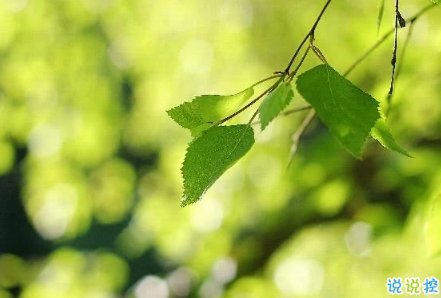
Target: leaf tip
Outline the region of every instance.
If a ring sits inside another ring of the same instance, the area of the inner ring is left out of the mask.
[[[391,132],[388,126],[383,118],[380,118],[375,124],[371,131],[371,136],[375,139],[382,145],[386,148],[388,149],[399,153],[410,158],[414,158],[395,141]]]
[[[181,199],[180,207],[181,206],[183,208],[189,205],[190,204],[192,203],[190,202],[189,201],[186,195],[183,195]]]
[[[188,196],[184,193],[183,197],[182,195],[180,206],[183,208],[187,206],[195,203],[199,201],[204,197],[206,190],[200,195],[200,196],[195,198]]]
[[[192,141],[188,146],[182,167],[181,172],[183,179],[183,186],[184,194],[181,200],[181,206],[183,207],[201,200],[205,193],[219,177],[249,151],[254,143],[254,133],[253,128],[249,125],[234,125],[232,126],[216,126],[209,129]]]
[[[174,109],[176,108],[172,108],[168,110],[166,110],[167,115],[171,118],[173,119],[173,115],[172,117],[173,113],[173,109]]]

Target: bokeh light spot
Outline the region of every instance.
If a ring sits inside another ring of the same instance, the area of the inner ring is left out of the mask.
[[[27,7],[28,1],[29,0],[6,0],[6,8],[11,12],[16,13],[22,10]]]
[[[66,231],[68,226],[73,218],[74,212],[77,206],[78,196],[76,189],[69,185],[65,184],[57,184],[50,189],[49,189],[44,197],[43,203],[33,217],[33,221],[38,232],[46,239],[54,239],[62,237]]]
[[[219,17],[223,24],[238,30],[242,30],[247,28],[251,26],[253,22],[253,8],[250,2],[246,1],[233,1],[225,1],[224,2],[219,12]]]
[[[211,68],[213,62],[214,54],[212,46],[208,43],[204,41],[196,39],[193,39],[186,44],[180,51],[179,56],[180,63],[183,70],[190,74],[204,74],[209,72]]]
[[[318,293],[322,287],[325,273],[322,265],[314,260],[306,260],[290,259],[281,263],[275,272],[274,279],[277,286],[285,295],[289,296],[296,295],[300,296],[305,295],[310,295]]]
[[[372,229],[370,225],[366,223],[360,222],[355,222],[347,232],[345,236],[345,241],[348,251],[352,254],[356,256],[368,256],[370,253],[370,248]]]
[[[213,277],[219,282],[224,284],[229,282],[233,280],[235,278],[237,270],[237,264],[236,260],[230,257],[225,257],[216,261],[213,267],[212,272]]]
[[[224,213],[224,209],[222,205],[218,200],[205,198],[196,204],[192,210],[191,219],[192,224],[195,229],[200,232],[209,232],[214,231],[220,228],[222,224]]]
[[[207,279],[202,285],[199,290],[199,296],[202,298],[217,298],[222,296],[224,290],[222,285],[216,281],[211,279]]]
[[[47,157],[52,155],[58,152],[61,146],[61,135],[59,130],[53,126],[49,125],[40,125],[42,126],[37,126],[31,131],[28,142],[29,149],[32,154],[38,157]]]
[[[192,278],[192,274],[190,270],[186,268],[182,267],[180,267],[171,273],[168,278],[168,283],[172,291],[176,296],[181,297],[185,297],[189,294],[191,287]]]
[[[165,298],[169,297],[169,289],[167,283],[162,279],[158,277],[154,276],[147,276],[140,281],[139,281],[135,288],[135,294],[136,298]]]

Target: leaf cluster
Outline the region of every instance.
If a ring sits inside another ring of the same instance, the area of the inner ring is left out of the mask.
[[[187,102],[168,111],[171,118],[183,127],[190,130],[194,138],[188,146],[184,162],[181,170],[184,181],[184,193],[180,205],[185,206],[198,201],[215,181],[250,150],[254,143],[254,129],[251,124],[229,125],[223,125],[223,120],[227,118],[229,114],[242,107],[254,94],[253,88],[248,88],[234,95],[223,96],[217,95],[206,95],[194,98],[191,102]],[[371,96],[360,89],[341,75],[328,64],[321,64],[299,75],[296,81],[297,92],[313,107],[321,121],[325,123],[335,138],[355,157],[361,158],[362,148],[370,136],[374,138],[387,148],[408,156],[410,155],[398,145],[393,138],[387,125],[379,110],[379,103]],[[294,97],[294,93],[289,77],[281,75],[278,81],[270,88],[256,112],[259,116],[260,127],[262,131],[288,106]]]
[[[190,131],[194,139],[189,145],[182,169],[182,174],[184,181],[184,194],[180,205],[184,206],[198,201],[212,184],[229,168],[248,152],[254,144],[253,120],[258,114],[261,131],[265,130],[271,122],[281,114],[295,97],[291,84],[306,57],[311,50],[323,63],[297,76],[296,87],[299,94],[310,104],[313,111],[307,116],[297,132],[293,136],[292,154],[294,153],[300,135],[316,114],[327,127],[337,141],[355,157],[361,159],[363,146],[370,137],[381,143],[384,147],[409,157],[410,156],[394,139],[379,108],[379,102],[344,77],[365,58],[391,34],[395,32],[393,55],[391,63],[393,67],[391,83],[388,98],[389,108],[394,86],[397,49],[397,31],[399,26],[404,27],[407,22],[414,23],[420,15],[435,5],[431,4],[407,20],[402,17],[398,7],[399,1],[395,2],[396,21],[394,29],[387,33],[342,75],[329,65],[320,49],[314,45],[316,28],[328,6],[332,0],[327,0],[311,29],[302,41],[284,71],[262,80],[235,95],[206,95],[197,97],[168,111],[169,116],[177,123]],[[263,100],[247,124],[235,125],[224,125],[230,120],[262,99]],[[254,96],[254,87],[269,80],[278,78],[271,87],[247,103]],[[293,64],[301,50],[309,39],[309,46],[295,69],[291,71]],[[380,0],[377,22],[379,31],[384,11],[385,1]],[[431,0],[436,4],[441,0]]]

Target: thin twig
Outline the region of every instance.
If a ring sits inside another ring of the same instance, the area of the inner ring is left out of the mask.
[[[343,75],[345,77],[348,75],[362,62],[376,49],[392,34],[394,33],[395,29],[394,28],[384,34],[379,40],[357,59],[346,71]],[[300,138],[306,128],[312,120],[315,115],[315,111],[313,109],[304,120],[300,126],[297,130],[292,136],[293,143],[292,144],[291,151],[289,159],[289,165],[297,149]],[[432,4],[425,7],[414,15],[405,20],[411,24],[410,30],[412,30],[412,26],[420,16],[436,6],[436,4]],[[398,76],[400,68],[397,69],[397,76]],[[285,115],[291,114],[288,110]],[[402,64],[400,59],[399,67]],[[297,112],[295,109],[293,112]]]
[[[308,106],[301,107],[292,109],[291,110],[287,110],[279,115],[283,116],[287,116],[292,114],[295,113],[307,110],[312,109],[312,106],[308,105]]]
[[[321,11],[315,22],[312,27],[308,33],[304,38],[296,50],[286,68],[285,73],[289,73],[291,67],[295,59],[299,53],[301,49],[308,39],[308,38],[312,38],[313,40],[315,30],[319,23],[327,8],[331,2],[333,0],[328,0]]]
[[[313,37],[316,28],[324,13],[332,0],[328,0],[320,13],[313,26],[299,46],[293,56],[285,72],[278,74],[272,76],[262,80],[252,86],[259,84],[271,79],[279,77],[279,79],[276,83],[255,99],[245,106],[236,112],[229,116],[220,120],[217,125],[221,124],[227,121],[241,113],[254,104],[267,94],[271,92],[284,78],[284,74],[288,73],[293,63],[299,52],[309,37]],[[394,32],[395,28],[389,31],[381,38],[359,58],[353,63],[343,75],[343,76],[347,76],[356,67],[377,48]],[[427,6],[421,10],[411,17],[405,20],[412,23],[416,21],[420,16],[436,6],[436,4],[432,4]],[[306,57],[308,53],[310,48],[308,47],[299,64],[293,72],[288,75],[289,82],[295,76]]]
[[[436,6],[436,4],[432,4],[425,7],[414,15],[406,20],[403,19],[400,13],[396,13],[396,23],[394,28],[387,32],[372,46],[364,53],[344,72],[343,76],[345,77],[348,75],[363,61],[376,49],[393,33],[397,30],[398,24],[403,27],[405,25],[406,21],[411,23],[413,25],[416,20],[423,14]],[[310,123],[316,114],[315,110],[311,110],[305,118],[297,130],[292,136],[292,144],[289,157],[288,168],[290,165],[293,157],[297,150],[300,139],[306,128]],[[300,109],[295,109],[291,111],[287,111],[282,115],[287,115],[303,110],[312,108],[311,106],[307,106]],[[293,73],[296,73],[306,56],[309,50],[313,44],[311,43],[304,55],[301,61]],[[301,47],[306,42],[307,36],[304,41],[294,55],[292,61],[289,63],[291,64]],[[324,58],[323,54],[319,51],[314,51],[319,58]],[[397,73],[398,77],[401,63],[401,59]],[[292,80],[293,76],[291,73],[288,78]],[[409,29],[411,31],[412,29],[412,25]],[[406,39],[406,44],[408,41]],[[409,38],[411,33],[410,31]],[[325,62],[327,61],[323,59]],[[313,48],[317,49],[316,47]],[[404,55],[404,48],[403,53]]]
[[[288,77],[288,82],[291,82],[294,77],[297,73],[302,65],[308,54],[310,49],[310,47],[308,47],[294,71],[291,72]]]
[[[259,109],[256,109],[256,110],[253,114],[248,123],[248,125],[253,125],[253,121],[257,115],[259,111]],[[259,123],[261,122],[259,121],[258,121]]]
[[[392,67],[390,86],[388,94],[388,104],[389,102],[394,90],[395,75],[396,65],[397,56],[398,42],[398,30],[399,26],[403,25],[402,21],[400,20],[403,20],[405,27],[405,22],[401,16],[400,12],[399,11],[399,0],[395,0],[395,16],[394,35],[394,39],[392,55],[391,63]]]
[[[288,110],[284,111],[285,112],[280,113],[280,116],[287,116],[296,113],[312,109],[312,106],[308,106],[310,105],[306,106],[305,106]],[[261,121],[259,120],[252,122],[251,125],[256,125],[261,123]]]
[[[310,47],[316,55],[324,64],[328,64],[326,59],[322,52],[321,52],[319,48],[317,48],[314,44],[310,44]]]
[[[222,119],[217,122],[207,122],[212,124],[219,125],[231,119],[239,114],[251,106],[259,100],[267,93],[271,91],[274,86],[277,86],[285,76],[285,75],[286,74],[277,72],[271,76],[261,80],[257,82],[243,90],[236,94],[239,94],[243,92],[244,92],[248,89],[254,88],[254,87],[272,79],[279,78],[278,82],[273,85],[263,93],[258,96],[258,97],[242,108],[234,113]]]
[[[243,92],[248,89],[253,88],[263,83],[276,78],[279,78],[285,74],[281,73],[278,72],[276,73],[271,76],[261,80],[255,83],[249,87],[244,90],[240,92],[239,93]]]
[[[343,73],[344,78],[345,77],[348,75],[362,62],[387,39],[394,31],[392,30],[390,31],[389,31],[385,34],[372,46],[357,59],[354,63],[349,66],[347,70]]]
[[[289,167],[292,161],[292,159],[297,150],[300,139],[300,138],[307,127],[310,124],[316,113],[315,110],[311,110],[302,122],[296,132],[292,135],[291,140],[292,138],[292,143],[289,156],[288,167]]]
[[[220,120],[216,125],[220,125],[236,116],[244,111],[254,104],[258,101],[268,93],[272,91],[275,87],[276,86],[280,83],[281,79],[278,80],[278,81],[262,93],[256,98],[246,105],[234,113]]]
[[[393,28],[387,32],[373,45],[365,52],[348,68],[346,72],[344,72],[343,76],[347,76],[348,75],[362,62],[375,50],[389,37],[394,33],[395,29],[396,28]],[[406,22],[414,23],[419,17],[431,9],[437,6],[437,4],[429,4],[414,15],[409,18],[406,19]]]
[[[405,42],[404,42],[400,58],[399,62],[397,64],[397,68],[395,77],[395,81],[397,81],[398,78],[401,73],[404,59],[405,57],[406,51],[413,33],[414,26],[415,22],[411,22],[406,36]]]
[[[401,72],[403,63],[408,45],[412,35],[415,22],[410,22],[410,24],[403,47],[400,57],[400,59],[398,63],[397,62],[397,67],[395,75],[395,85]],[[388,115],[392,104],[392,100],[393,94],[388,94],[387,99],[388,105],[385,114],[387,118]]]

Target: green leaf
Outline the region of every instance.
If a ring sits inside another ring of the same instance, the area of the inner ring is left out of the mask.
[[[433,0],[431,1],[437,4],[441,3],[441,0]]]
[[[372,97],[360,89],[342,76],[326,63],[313,68],[300,75],[297,80],[297,88],[299,92],[315,109],[320,119],[327,125],[331,132],[338,141],[356,157],[360,159],[362,148],[365,142],[376,122],[381,117],[378,108],[378,102]]]
[[[389,128],[383,118],[380,118],[376,123],[371,132],[371,136],[375,139],[379,141],[383,146],[389,149],[400,153],[406,156],[411,157],[408,153],[397,144],[392,135],[389,129]]]
[[[278,116],[279,113],[283,111],[292,99],[294,94],[290,84],[288,83],[281,83],[275,90],[268,95],[262,103],[259,108],[259,116],[261,123],[261,130],[264,130],[271,121]]]
[[[190,129],[192,136],[196,137],[201,133],[212,126],[212,124],[206,122],[203,118],[194,102],[186,102],[168,111],[167,112],[170,117],[178,124],[185,128]]]
[[[210,128],[189,144],[182,169],[181,169],[184,181],[184,194],[181,202],[181,206],[185,206],[199,200],[210,186],[228,169],[233,165],[243,156],[248,152],[254,143],[254,132],[251,126],[247,125],[235,125],[233,126],[217,126]]]
[[[190,102],[186,102],[166,112],[176,123],[185,128],[190,129],[193,136],[196,136],[211,127],[214,122],[221,120],[221,119],[230,115],[240,108],[247,100],[253,96],[254,92],[254,88],[249,88],[237,94],[225,96],[215,95],[205,95],[196,97]]]
[[[170,117],[177,123],[184,128],[191,129],[206,123],[199,112],[196,105],[192,102],[186,102],[168,111],[167,112]]]
[[[253,96],[254,92],[254,88],[249,88],[237,94],[233,95],[224,96],[216,95],[205,95],[194,98],[192,102],[196,105],[199,112],[203,119],[207,122],[215,122],[233,113],[241,107],[247,100]]]
[[[427,214],[424,227],[424,234],[430,255],[433,256],[437,255],[441,253],[441,232],[440,234],[441,228],[441,193],[433,197],[428,203]]]
[[[195,137],[199,136],[201,133],[208,129],[213,125],[209,123],[204,123],[204,124],[197,126],[191,129],[190,130],[192,136]]]

